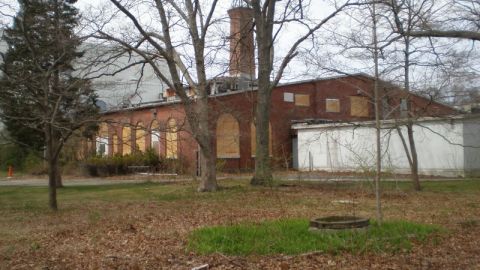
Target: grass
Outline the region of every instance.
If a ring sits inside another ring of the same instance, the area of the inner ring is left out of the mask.
[[[130,202],[169,202],[185,200],[210,200],[221,201],[226,200],[233,196],[240,195],[251,187],[241,186],[235,181],[222,183],[223,188],[214,193],[200,193],[196,192],[196,187],[197,183],[177,184],[165,184],[152,182],[81,186],[67,186],[57,190],[57,197],[60,209],[70,208],[70,209],[90,203],[113,203],[117,202],[121,203]],[[9,211],[48,211],[48,187],[13,186],[0,187],[0,210]]]
[[[445,180],[439,181],[421,180],[422,191],[428,192],[445,193],[480,193],[480,179],[465,179],[463,180]],[[374,186],[372,182],[361,181],[349,182],[348,181],[342,182],[326,182],[304,181],[277,181],[275,185],[299,185],[325,189],[326,190],[372,190]],[[411,181],[383,181],[381,184],[383,190],[395,190],[410,191],[413,189]]]
[[[96,202],[102,203],[109,202],[169,202],[187,200],[222,201],[234,199],[247,193],[258,190],[239,180],[233,181],[223,181],[219,184],[223,187],[215,193],[196,193],[196,183],[178,184],[165,184],[148,182],[135,184],[125,183],[110,185],[68,186],[58,190],[58,201],[61,209],[69,208],[73,209],[79,205]],[[48,187],[23,187],[0,187],[0,211],[26,211],[35,212],[48,210]],[[422,181],[423,191],[435,193],[462,193],[467,194],[480,193],[480,179],[456,181]],[[282,184],[293,185],[298,185],[326,190],[349,191],[357,191],[364,190],[368,191],[372,188],[370,183],[364,182],[343,182],[339,183],[323,182],[279,181],[277,186]],[[411,182],[383,182],[382,186],[383,190],[401,190],[405,191],[412,190]],[[303,204],[314,203],[305,198],[298,198]]]
[[[381,226],[374,221],[367,232],[312,233],[308,231],[308,220],[300,219],[289,219],[263,222],[258,224],[241,224],[230,226],[207,227],[195,230],[189,237],[189,249],[202,254],[209,254],[218,252],[230,255],[252,255],[285,254],[292,255],[315,251],[334,253],[345,251],[354,253],[375,252],[394,252],[408,250],[412,248],[412,241],[425,241],[429,235],[440,230],[438,226],[425,225],[402,221],[396,221],[384,222]]]

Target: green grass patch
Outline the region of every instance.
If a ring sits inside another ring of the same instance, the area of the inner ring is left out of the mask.
[[[441,181],[426,181],[421,183],[425,191],[440,192],[463,193],[480,193],[480,179],[474,179],[470,180],[463,180]]]
[[[428,180],[421,180],[420,183],[421,183],[422,191],[428,192],[445,193],[467,193],[469,194],[480,193],[480,179],[447,180],[436,181]],[[306,187],[322,189],[328,191],[332,190],[345,191],[349,190],[356,191],[364,190],[369,191],[373,190],[374,186],[372,181],[356,181],[332,182],[324,181],[326,182],[316,181],[286,181],[280,180],[275,182],[276,186],[289,185],[294,185]],[[388,191],[398,190],[407,191],[414,190],[411,181],[382,181],[381,184],[383,190]]]
[[[188,194],[194,193],[194,190],[188,186],[176,185],[169,185],[154,183],[140,183],[136,184],[95,185],[87,186],[68,186],[57,190],[57,197],[60,209],[64,209],[67,207],[74,208],[85,203],[100,202],[129,202],[133,201],[137,202],[154,201],[168,201],[185,198],[188,198]],[[31,212],[48,211],[48,187],[31,187],[25,186],[23,187],[0,187],[0,211],[24,211]]]
[[[148,182],[142,183],[125,183],[102,185],[91,185],[67,186],[57,190],[57,197],[60,209],[74,209],[86,203],[123,202],[170,202],[188,200],[221,201],[229,200],[248,192],[251,188],[240,185],[237,181],[222,182],[220,190],[215,192],[200,193],[196,191],[197,186],[196,182],[184,184],[178,183],[169,184]],[[22,211],[39,213],[37,212],[48,211],[48,187],[18,186],[6,186],[0,188],[0,211]]]
[[[393,221],[385,222],[381,225],[374,222],[366,232],[355,232],[313,233],[308,231],[308,220],[302,219],[289,219],[263,222],[258,224],[241,224],[230,226],[221,226],[201,228],[192,232],[189,237],[188,249],[203,254],[208,254],[218,252],[230,255],[250,255],[285,254],[292,255],[315,251],[337,253],[345,251],[354,253],[377,252],[395,252],[411,249],[413,241],[425,241],[429,235],[440,230],[437,226],[417,224],[404,221]]]
[[[281,184],[293,185],[305,188],[321,189],[327,191],[373,191],[371,183],[365,182],[340,183],[297,181],[282,181],[278,183],[278,187],[265,189],[249,186],[248,181],[238,180],[229,180],[219,182],[221,187],[219,191],[210,193],[200,193],[196,191],[198,182],[165,184],[148,182],[144,183],[122,183],[110,185],[68,186],[58,190],[58,200],[60,209],[74,209],[87,203],[138,202],[163,202],[186,201],[190,200],[212,202],[226,202],[237,200],[243,200],[246,194],[264,190],[270,190],[281,193]],[[48,187],[10,186],[0,187],[0,211],[18,211],[36,213],[48,211]],[[480,193],[480,180],[473,180],[447,181],[422,181],[424,192],[474,195]],[[382,182],[382,188],[386,191],[399,189],[405,191],[413,189],[410,182]],[[309,199],[297,199],[292,203],[312,206],[315,202]],[[258,197],[252,197],[250,203],[258,202],[260,207],[265,200]],[[467,207],[476,208],[475,203]]]

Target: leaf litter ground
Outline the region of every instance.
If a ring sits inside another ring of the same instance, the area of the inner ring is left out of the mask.
[[[269,255],[229,256],[219,253],[199,255],[187,250],[189,234],[195,229],[208,226],[293,218],[312,218],[330,215],[352,214],[374,218],[375,212],[374,196],[369,183],[320,183],[290,182],[270,188],[252,188],[246,180],[220,181],[222,188],[218,193],[195,193],[195,182],[184,182],[164,185],[152,183],[87,187],[68,187],[59,191],[60,212],[54,214],[47,209],[47,193],[45,188],[23,187],[1,187],[0,195],[0,269],[188,269],[208,263],[211,269],[480,269],[480,181],[428,182],[422,192],[412,192],[408,183],[386,184],[383,196],[384,215],[386,220],[401,220],[441,226],[446,230],[424,242],[414,242],[412,250],[401,250],[395,253],[367,252],[356,254],[345,252],[338,254],[313,252],[297,255]],[[351,204],[337,203],[351,200]]]

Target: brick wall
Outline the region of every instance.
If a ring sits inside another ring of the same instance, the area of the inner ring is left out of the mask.
[[[272,129],[272,155],[274,162],[281,166],[285,164],[285,159],[290,159],[292,150],[291,140],[294,135],[290,128],[293,120],[316,119],[325,119],[335,121],[347,121],[370,120],[374,118],[373,101],[372,103],[373,81],[366,76],[348,76],[323,80],[308,81],[282,85],[273,90],[272,97],[270,122]],[[216,131],[216,122],[219,116],[224,113],[229,113],[238,121],[240,133],[239,143],[240,147],[240,158],[232,158],[224,159],[224,169],[231,171],[238,171],[251,170],[254,165],[251,148],[251,124],[253,120],[256,95],[256,91],[238,91],[215,96],[210,98],[211,114],[211,131],[214,135]],[[104,118],[113,122],[109,131],[110,142],[115,129],[119,138],[121,138],[121,123],[135,126],[140,120],[148,129],[153,120],[156,118],[162,128],[171,117],[176,119],[180,127],[178,149],[179,155],[183,157],[189,165],[190,171],[194,171],[196,164],[196,153],[198,147],[188,130],[183,108],[179,103],[174,104],[170,103],[140,109],[117,112],[105,114]],[[409,95],[412,106],[411,110],[423,115],[451,114],[456,112],[449,107],[415,95]],[[363,117],[351,116],[351,96],[368,98],[368,115]],[[383,93],[390,95],[390,106],[395,109],[400,104],[400,99],[406,97],[405,93],[397,89],[388,91],[384,86]],[[326,112],[326,99],[339,99],[339,112]],[[150,145],[151,139],[148,135],[145,144]],[[392,116],[398,116],[395,112]],[[216,142],[212,147],[216,148]]]

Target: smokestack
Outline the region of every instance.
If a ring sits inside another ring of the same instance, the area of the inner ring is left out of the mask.
[[[228,11],[230,19],[230,59],[229,72],[231,77],[242,77],[254,80],[255,76],[254,42],[253,35],[253,9],[246,7],[241,6],[237,7],[234,7]]]

